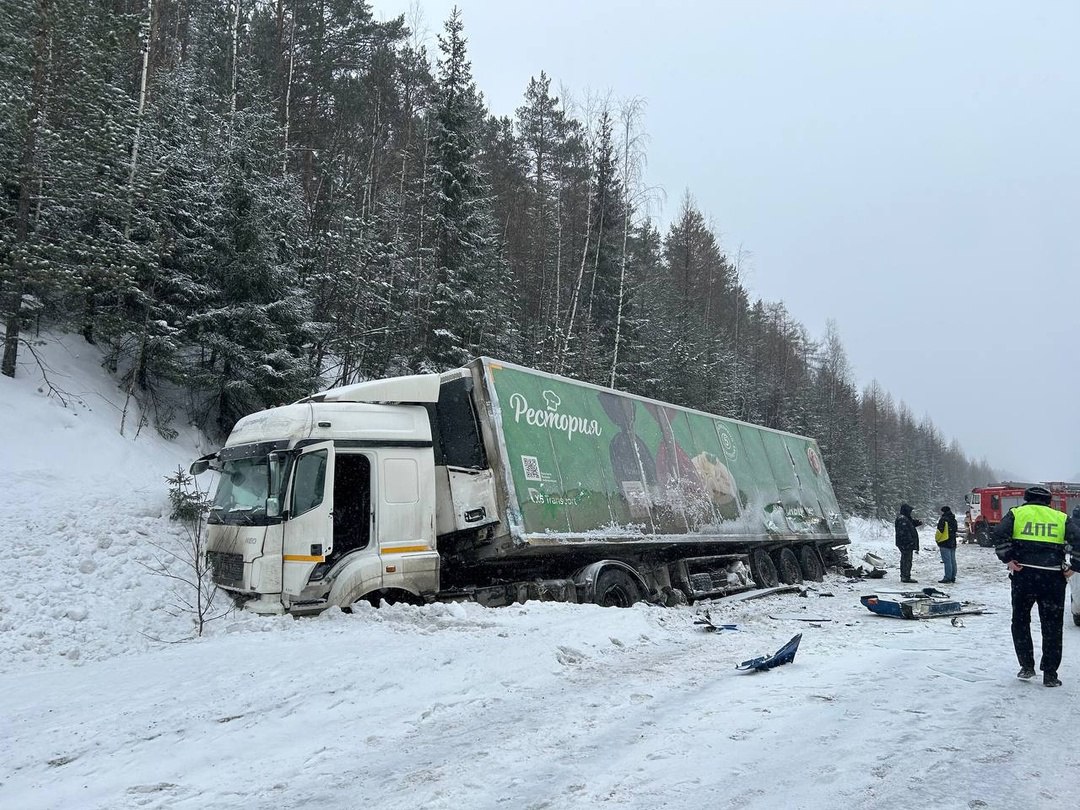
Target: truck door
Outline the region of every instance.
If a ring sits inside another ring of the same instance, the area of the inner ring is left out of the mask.
[[[368,548],[371,540],[374,513],[372,509],[371,464],[369,456],[358,453],[341,452],[335,454],[335,468],[333,478],[333,528],[332,555],[327,553],[327,563],[332,565],[345,554],[356,550]]]
[[[333,442],[326,441],[304,447],[294,463],[287,503],[287,519],[284,523],[282,567],[282,594],[298,596],[305,586],[315,565],[324,561],[333,551],[333,489],[335,458]]]

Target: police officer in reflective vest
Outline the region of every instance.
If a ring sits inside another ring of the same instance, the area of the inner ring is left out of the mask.
[[[1016,677],[1027,680],[1036,676],[1034,651],[1030,627],[1031,608],[1038,605],[1042,639],[1042,657],[1040,665],[1045,687],[1061,686],[1057,671],[1062,657],[1062,633],[1067,579],[1080,569],[1080,560],[1075,556],[1066,564],[1066,553],[1080,554],[1080,527],[1063,513],[1050,507],[1052,496],[1047,487],[1035,485],[1024,490],[1024,505],[1012,508],[995,529],[996,553],[1010,570],[1012,609],[1011,631],[1016,654],[1021,667]]]

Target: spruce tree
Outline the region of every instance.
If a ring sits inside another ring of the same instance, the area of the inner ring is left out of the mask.
[[[679,214],[670,227],[664,241],[664,256],[672,292],[671,303],[674,329],[670,339],[668,382],[683,400],[714,410],[723,411],[710,395],[711,379],[719,370],[715,355],[715,347],[720,337],[718,323],[715,318],[710,322],[712,311],[710,289],[713,276],[722,270],[723,257],[716,240],[688,190],[683,198]]]
[[[430,330],[424,360],[433,370],[453,367],[484,351],[513,349],[517,341],[514,326],[506,315],[513,311],[513,293],[508,266],[501,255],[487,187],[478,165],[479,133],[485,110],[472,78],[460,12],[455,8],[438,40],[440,53],[431,116],[431,223],[434,248],[433,289],[428,322]]]

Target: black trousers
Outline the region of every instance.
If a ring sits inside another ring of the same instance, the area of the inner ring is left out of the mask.
[[[1044,673],[1056,674],[1062,657],[1063,620],[1067,580],[1061,572],[1029,568],[1010,574],[1011,582],[1012,612],[1011,629],[1014,646],[1018,661],[1022,667],[1034,668],[1035,664],[1033,644],[1030,626],[1031,608],[1038,605],[1042,642],[1042,657],[1040,668]]]
[[[900,549],[901,560],[900,558],[900,574],[901,580],[906,580],[911,579],[911,573],[914,549]]]

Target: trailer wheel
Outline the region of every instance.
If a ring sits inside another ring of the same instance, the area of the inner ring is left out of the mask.
[[[777,570],[768,552],[763,549],[755,549],[750,556],[751,575],[759,588],[769,588],[776,587],[779,583]]]
[[[799,551],[799,562],[803,572],[804,578],[816,582],[821,582],[824,578],[824,567],[819,555],[815,547],[811,545],[804,545]]]
[[[641,599],[640,589],[632,577],[626,572],[614,567],[604,568],[597,579],[595,589],[595,600],[598,605],[605,607],[629,607]]]
[[[780,582],[786,585],[796,584],[802,582],[803,576],[799,561],[792,549],[786,547],[774,552],[774,560]]]

